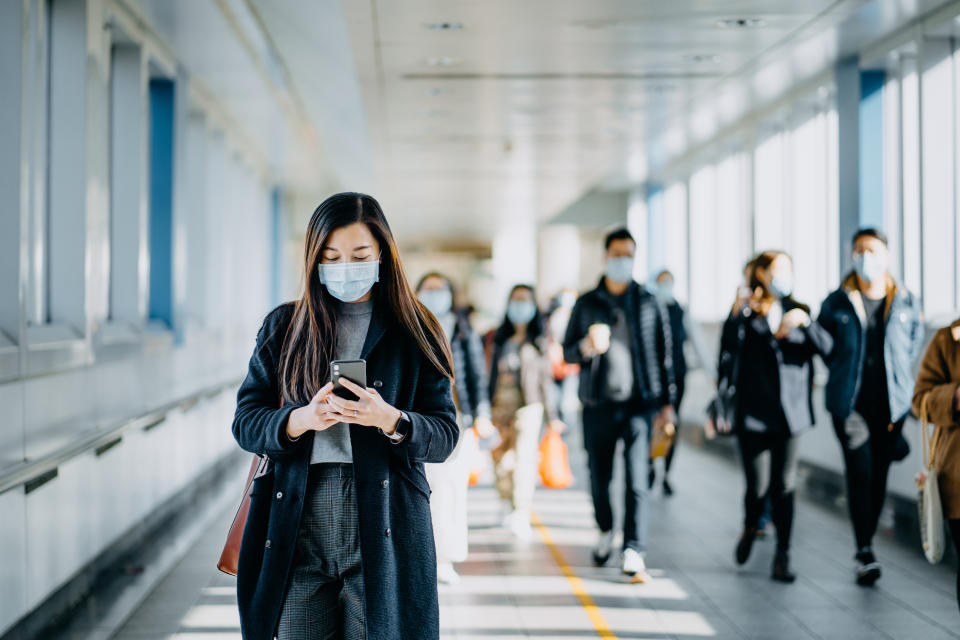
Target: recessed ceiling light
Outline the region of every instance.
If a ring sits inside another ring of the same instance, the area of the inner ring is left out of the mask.
[[[441,22],[434,22],[426,23],[425,27],[431,30],[444,31],[453,31],[462,30],[465,28],[463,23],[454,21],[443,21]]]
[[[729,18],[727,19],[722,19],[717,21],[717,26],[721,28],[745,29],[754,28],[759,28],[765,26],[766,22],[761,18]]]
[[[682,56],[685,61],[697,64],[717,63],[720,59],[720,56],[715,54],[686,54]]]
[[[444,56],[434,56],[425,58],[425,62],[428,66],[437,67],[446,67],[453,66],[460,63],[460,60],[452,57]]]
[[[432,87],[425,89],[424,93],[428,96],[437,96],[441,95],[446,91],[442,88],[438,87]]]

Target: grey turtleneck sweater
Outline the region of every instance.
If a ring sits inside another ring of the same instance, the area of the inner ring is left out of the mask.
[[[359,358],[365,341],[373,311],[373,300],[365,302],[353,303],[334,302],[334,308],[337,343],[335,352],[337,360],[351,360]],[[315,432],[311,459],[311,463],[353,463],[349,425],[345,423],[338,423],[326,430]]]

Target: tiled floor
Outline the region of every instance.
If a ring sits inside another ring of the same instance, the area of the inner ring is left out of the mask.
[[[850,529],[845,517],[802,498],[798,503],[793,556],[799,579],[794,585],[773,584],[768,576],[774,540],[760,540],[747,566],[738,569],[732,562],[732,549],[739,531],[741,478],[735,464],[687,445],[677,456],[673,479],[677,495],[668,499],[656,490],[651,499],[651,546],[647,560],[655,579],[651,584],[631,584],[614,568],[593,568],[588,560],[594,534],[589,496],[578,488],[562,491],[538,490],[535,508],[544,525],[529,542],[518,542],[498,526],[498,504],[492,489],[480,486],[471,493],[471,556],[459,568],[464,580],[457,587],[441,587],[441,625],[444,638],[506,640],[516,638],[739,638],[935,639],[960,637],[960,619],[953,593],[954,575],[948,566],[929,567],[918,552],[882,538],[876,542],[885,577],[871,590],[854,585]],[[174,638],[178,640],[233,640],[239,637],[232,578],[219,574],[214,567],[221,539],[232,513],[227,511],[116,635],[119,640]],[[558,556],[570,569],[567,577],[558,565]],[[553,551],[544,543],[543,533],[556,545]],[[582,469],[579,455],[574,455],[575,469]]]

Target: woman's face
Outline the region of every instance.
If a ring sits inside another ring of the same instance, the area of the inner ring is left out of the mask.
[[[793,274],[792,263],[787,255],[779,254],[772,262],[767,272],[767,285],[776,278],[782,278],[791,279]]]
[[[446,290],[449,288],[446,280],[438,276],[429,276],[422,283],[418,293],[429,291],[441,291]]]
[[[533,295],[531,291],[525,288],[518,288],[512,292],[510,296],[509,301],[516,301],[523,302],[528,301],[533,302]]]
[[[379,244],[367,225],[361,222],[357,222],[334,230],[328,237],[326,243],[321,252],[320,263],[327,264],[350,262],[368,262],[378,260],[380,253]]]

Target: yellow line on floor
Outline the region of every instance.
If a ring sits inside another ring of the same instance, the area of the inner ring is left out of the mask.
[[[610,640],[617,640],[617,636],[612,632],[602,614],[594,601],[584,588],[581,578],[574,573],[573,569],[569,566],[560,550],[551,538],[548,527],[543,523],[537,514],[532,514],[532,523],[538,530],[545,544],[548,548],[561,571],[568,580],[572,590],[583,608],[584,608],[594,627],[598,637]]]

